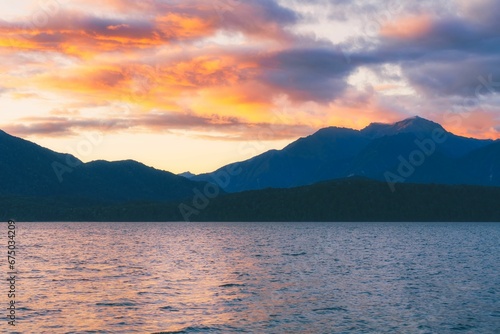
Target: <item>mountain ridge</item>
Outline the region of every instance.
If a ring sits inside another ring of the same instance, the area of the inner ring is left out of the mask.
[[[111,162],[103,160],[98,160],[85,163],[71,154],[59,153],[43,147],[35,143],[13,136],[1,130],[0,135],[0,196],[33,196],[58,198],[67,197],[114,202],[136,200],[175,200],[189,197],[193,195],[193,189],[205,187],[205,183],[193,181],[171,173],[153,168],[133,160],[126,160]]]
[[[112,202],[142,200],[161,201],[192,197],[194,189],[203,189],[209,183],[217,185],[222,192],[237,192],[270,188],[292,188],[329,180],[359,176],[390,183],[401,182],[500,186],[499,141],[475,139],[457,136],[447,131],[439,124],[417,116],[389,124],[373,123],[360,130],[334,126],[320,129],[312,134],[290,143],[281,150],[269,150],[249,159],[224,166],[212,172],[196,175],[187,172],[179,175],[153,168],[133,160],[114,161],[98,160],[84,163],[73,155],[53,151],[26,140],[12,136],[0,129],[0,196],[42,196],[55,197],[70,196]],[[444,138],[438,141],[436,134]],[[405,168],[411,172],[404,172]]]
[[[291,143],[281,150],[269,150],[249,159],[224,166],[211,173],[196,175],[187,172],[177,175],[148,166],[133,160],[112,161],[98,160],[85,163],[70,154],[59,153],[0,131],[0,211],[9,219],[63,221],[177,221],[181,220],[210,221],[414,221],[459,221],[463,220],[498,221],[500,214],[497,203],[500,196],[500,141],[474,139],[457,136],[447,131],[438,124],[418,117],[387,125],[376,123],[360,130],[337,127],[327,127]]]
[[[430,133],[436,129],[446,131],[441,125],[437,123],[423,118],[418,116],[415,116],[392,123],[384,123],[374,122],[370,124],[366,127],[359,131],[371,137],[375,138],[387,135],[394,135],[400,133],[413,133],[421,135]]]
[[[465,184],[500,186],[500,182],[492,178],[489,182],[484,178],[471,176],[466,170],[460,170],[460,164],[473,165],[471,161],[462,161],[473,152],[494,143],[496,141],[462,137],[447,131],[439,123],[416,116],[392,123],[373,123],[360,130],[338,127],[329,127],[321,129],[312,134],[294,141],[281,150],[271,150],[249,159],[224,166],[212,172],[200,174],[191,179],[200,181],[214,182],[214,175],[223,172],[225,168],[238,166],[244,171],[232,177],[230,182],[221,188],[229,192],[263,189],[269,187],[292,187],[306,185],[331,179],[353,176],[362,176],[377,180],[388,181],[392,172],[402,182],[460,184],[464,180]],[[424,167],[412,168],[416,171],[408,177],[399,176],[395,173],[399,168],[402,159],[409,159],[416,154],[424,160]],[[430,155],[425,154],[425,144],[434,146]],[[438,143],[435,135],[446,138]]]

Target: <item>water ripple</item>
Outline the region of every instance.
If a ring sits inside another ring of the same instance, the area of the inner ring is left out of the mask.
[[[500,250],[500,224],[336,223],[100,223],[20,223],[19,284],[18,330],[22,333],[270,333],[491,333],[500,332],[500,267],[498,257]]]

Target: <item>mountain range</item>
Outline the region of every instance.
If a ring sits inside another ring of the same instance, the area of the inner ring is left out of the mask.
[[[195,219],[238,219],[237,214],[241,213],[245,219],[257,220],[278,219],[271,214],[276,208],[288,220],[313,219],[337,219],[335,215],[318,207],[312,212],[296,211],[293,206],[280,204],[275,199],[282,195],[296,205],[307,203],[311,209],[315,198],[321,203],[338,189],[359,195],[346,204],[353,214],[359,210],[368,219],[390,217],[391,211],[372,212],[367,203],[374,202],[368,198],[382,196],[381,184],[390,193],[403,189],[439,196],[439,192],[448,196],[462,185],[500,187],[500,141],[465,138],[446,131],[441,125],[419,117],[413,117],[391,124],[373,123],[361,130],[335,127],[324,128],[309,136],[296,140],[281,150],[271,150],[247,160],[224,166],[210,173],[197,175],[187,172],[179,175],[149,167],[132,160],[110,162],[101,160],[85,163],[70,154],[58,153],[0,131],[0,212],[25,212],[32,219],[93,219],[102,220],[125,219],[124,212],[134,212],[137,218],[143,205],[159,215],[150,217],[154,220],[186,219],[179,209],[183,204],[194,205],[202,203],[203,210],[191,208]],[[500,219],[490,204],[483,207],[479,202],[482,196],[489,196],[490,202],[499,200],[500,191],[468,187],[459,189],[462,197],[450,202],[438,202],[452,211],[454,203],[463,207],[472,195],[479,201],[475,207],[478,211],[493,212],[494,219]],[[425,207],[438,212],[416,194],[415,202],[407,209],[417,217],[418,208]],[[361,182],[347,182],[347,187],[331,184],[327,187],[317,185],[330,180],[356,180],[361,178]],[[382,206],[389,208],[398,198],[385,194],[386,201]],[[169,203],[170,211],[157,208],[154,203]],[[285,212],[296,212],[295,219]],[[204,210],[209,201],[212,209]],[[267,203],[262,203],[261,198],[267,198]],[[409,187],[398,188],[404,183]],[[377,182],[375,187],[368,182]]]
[[[0,196],[26,196],[33,197],[70,198],[110,202],[119,202],[139,200],[154,201],[175,200],[192,196],[192,189],[198,187],[202,187],[206,184],[187,179],[168,172],[155,169],[132,160],[109,162],[103,160],[84,163],[72,155],[55,152],[28,141],[10,135],[0,130]]]
[[[373,123],[361,130],[334,127],[324,128],[307,137],[298,139],[281,150],[271,150],[250,159],[225,166],[213,172],[189,177],[192,180],[216,183],[227,192],[236,192],[269,188],[287,188],[311,184],[327,180],[357,176],[383,181],[393,184],[398,182],[500,186],[500,141],[474,139],[458,136],[445,130],[441,125],[419,117],[413,117],[391,124]],[[230,181],[220,182],[220,175],[225,175],[228,169],[241,171],[237,174],[231,175]]]

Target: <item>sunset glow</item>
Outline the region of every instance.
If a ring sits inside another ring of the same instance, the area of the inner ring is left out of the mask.
[[[3,16],[0,20],[0,129],[57,151],[73,153],[84,161],[99,159],[115,160],[132,158],[151,166],[177,173],[189,170],[196,173],[210,171],[227,163],[244,159],[273,148],[282,148],[289,142],[328,126],[342,126],[360,129],[372,122],[392,122],[416,115],[439,122],[448,130],[463,136],[500,139],[500,25],[496,13],[500,12],[500,2],[493,0],[474,1],[448,0],[439,3],[406,1],[316,1],[312,2],[268,0],[251,1],[227,0],[206,1],[54,0],[19,0],[15,4],[0,4]],[[75,148],[91,135],[100,137],[89,150],[80,152]]]

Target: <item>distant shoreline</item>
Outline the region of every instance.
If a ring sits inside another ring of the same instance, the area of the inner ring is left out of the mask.
[[[1,196],[0,209],[3,220],[12,219],[17,221],[48,222],[177,222],[187,221],[200,222],[500,222],[500,187],[453,185],[397,184],[393,193],[385,182],[358,178],[329,181],[295,188],[255,190],[229,194],[221,194],[213,198],[198,199],[194,197],[181,201],[159,202],[146,201],[124,202],[99,202],[75,198],[15,197]]]

